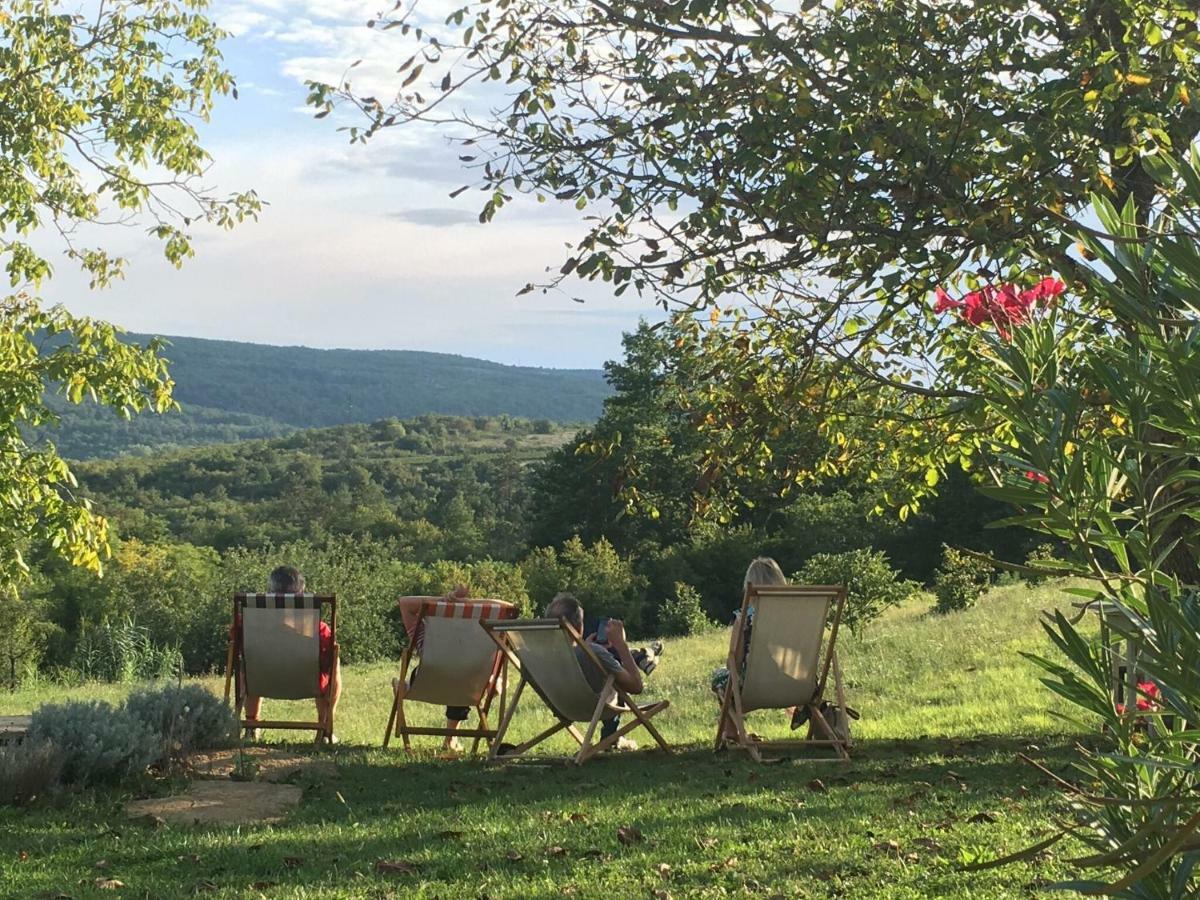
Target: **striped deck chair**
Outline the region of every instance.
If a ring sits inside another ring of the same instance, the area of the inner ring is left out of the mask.
[[[836,641],[845,603],[845,588],[840,586],[748,586],[745,592],[739,622],[745,622],[748,608],[754,608],[749,647],[743,647],[745,632],[741,627],[728,660],[729,679],[721,703],[715,747],[721,747],[727,721],[737,730],[736,746],[748,751],[755,761],[762,762],[761,749],[789,750],[815,746],[832,747],[837,756],[821,758],[849,761],[849,738],[839,737],[821,712],[823,693],[832,670],[837,704],[843,722],[848,719],[836,654]],[[744,723],[746,714],[757,709],[787,709],[793,707],[806,707],[813,730],[807,740],[758,741],[751,738]],[[835,609],[830,619],[830,605]]]
[[[501,649],[511,664],[520,670],[521,677],[507,711],[503,717],[489,757],[490,761],[514,759],[564,729],[581,747],[570,761],[580,765],[617,743],[619,739],[635,728],[644,727],[665,753],[671,750],[650,719],[670,706],[668,700],[638,706],[615,682],[615,677],[604,670],[591,648],[565,619],[532,619],[484,623],[483,627]],[[527,683],[534,690],[557,719],[556,724],[501,756],[498,751]],[[599,722],[617,715],[632,717],[612,735],[594,744],[592,740]],[[594,690],[581,668],[582,664],[593,665],[606,676],[603,689],[599,694]],[[581,735],[575,723],[587,723],[586,732]],[[575,648],[581,648],[584,659],[579,658]]]
[[[225,697],[228,703],[232,683],[235,690],[235,708],[240,727],[315,730],[317,742],[332,735],[333,721],[328,722],[329,732],[317,721],[269,720],[244,720],[242,713],[247,695],[273,699],[315,699],[321,696],[321,679],[319,626],[323,611],[327,609],[333,641],[332,671],[337,666],[336,599],[332,596],[306,594],[238,593],[233,595],[233,620],[228,651]]]
[[[400,675],[392,681],[394,699],[383,742],[386,748],[393,736],[401,738],[406,751],[411,749],[410,735],[456,736],[473,739],[471,753],[476,754],[481,740],[491,742],[498,732],[489,725],[488,717],[493,699],[500,696],[500,716],[504,714],[506,670],[506,660],[480,625],[481,621],[511,619],[517,614],[516,608],[506,601],[487,599],[453,599],[442,597],[406,597],[398,602],[410,642],[402,657]],[[406,701],[475,708],[478,718],[477,728],[414,727],[407,723],[404,706]],[[415,657],[420,663],[409,673]]]

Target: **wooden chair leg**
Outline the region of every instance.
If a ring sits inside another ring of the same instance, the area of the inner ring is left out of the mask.
[[[488,757],[489,761],[494,761],[497,757],[499,748],[508,729],[526,683],[524,677],[520,677],[516,689],[507,709],[502,716],[499,728],[490,748]]]
[[[482,704],[476,707],[478,717],[478,730],[488,730],[488,725],[486,712]],[[480,735],[473,740],[470,755],[473,757],[477,755],[479,744],[482,739]]]
[[[399,701],[399,687],[397,679],[393,679],[392,685],[393,689],[393,701],[383,741],[383,747],[388,748],[392,735],[392,731],[396,724],[397,720],[397,712]]]
[[[396,701],[397,717],[396,732],[401,738],[403,743],[403,747],[406,752],[411,752],[411,745],[406,718],[404,711],[404,701],[403,697],[398,697]]]
[[[234,655],[234,641],[231,639],[228,644],[226,672],[224,691],[224,700],[227,705],[230,701],[231,687],[233,677]]]

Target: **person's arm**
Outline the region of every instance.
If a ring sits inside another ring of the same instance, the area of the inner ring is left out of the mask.
[[[615,674],[615,684],[630,694],[640,694],[644,688],[641,670],[637,666],[626,643],[623,622],[616,619],[609,619],[606,635],[609,647],[616,653],[621,663],[622,671]]]

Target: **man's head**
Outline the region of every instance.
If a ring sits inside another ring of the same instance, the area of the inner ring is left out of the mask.
[[[268,593],[303,593],[305,589],[305,579],[298,569],[288,566],[280,566],[271,572],[268,584]]]
[[[578,631],[583,632],[584,615],[582,606],[571,593],[559,592],[548,605],[545,612],[546,618],[563,618]]]

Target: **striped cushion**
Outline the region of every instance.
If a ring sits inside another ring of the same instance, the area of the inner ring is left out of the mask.
[[[241,607],[288,609],[319,609],[332,598],[328,596],[309,593],[296,594],[292,593],[238,593],[234,595],[235,602]]]
[[[483,620],[515,618],[518,611],[513,604],[496,599],[464,600],[428,597],[405,597],[399,601],[403,621],[410,640],[418,652],[422,649],[424,637],[421,614],[432,617]]]

